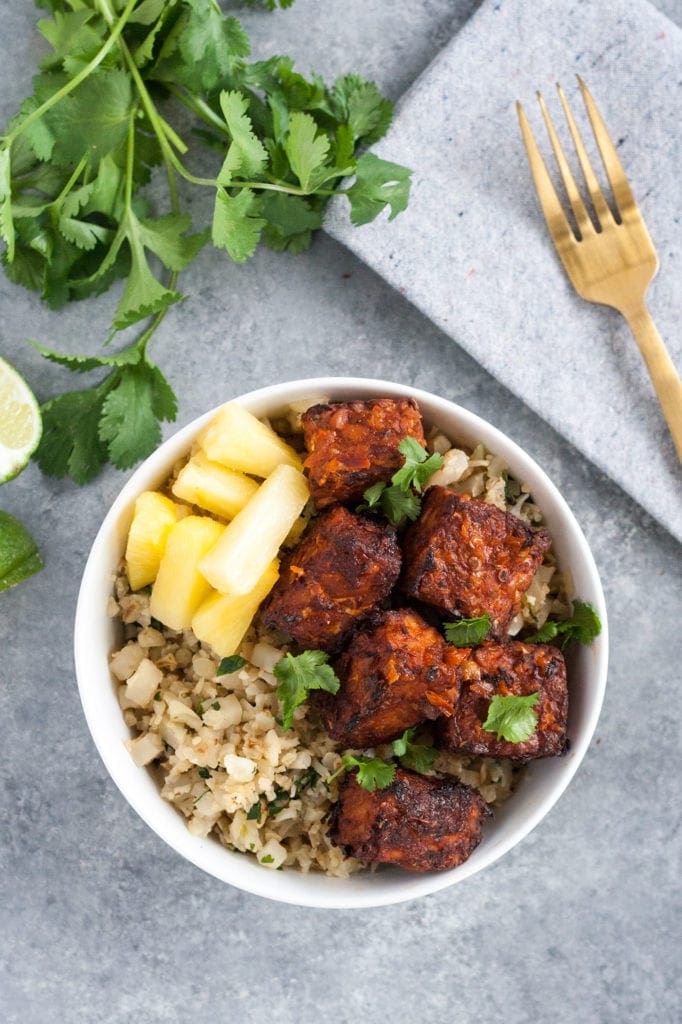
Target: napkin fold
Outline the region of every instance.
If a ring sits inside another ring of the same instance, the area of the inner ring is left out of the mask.
[[[416,169],[410,207],[389,227],[377,222],[360,230],[348,226],[344,213],[333,205],[326,228],[387,279],[486,368],[614,480],[682,541],[682,474],[653,388],[628,326],[616,311],[582,301],[573,290],[557,257],[538,204],[518,126],[514,102],[521,99],[551,171],[555,168],[534,91],[541,88],[571,159],[573,151],[553,84],[562,81],[595,164],[602,171],[574,76],[584,76],[609,128],[659,255],[662,267],[647,296],[651,311],[678,369],[682,364],[682,220],[680,206],[682,63],[682,31],[644,0],[487,0],[399,102],[393,126],[378,153]]]

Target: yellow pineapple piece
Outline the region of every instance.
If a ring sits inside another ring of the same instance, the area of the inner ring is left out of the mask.
[[[192,619],[192,629],[196,637],[203,643],[209,644],[221,658],[236,653],[261,603],[273,587],[279,576],[279,561],[274,560],[250,593],[242,595],[225,595],[215,590],[205,599]]]
[[[209,584],[200,572],[198,567],[201,560],[220,538],[225,527],[209,517],[187,516],[171,527],[150,599],[150,611],[152,616],[170,628],[176,630],[189,628],[194,614],[211,589]]]
[[[173,494],[182,499],[227,519],[231,519],[243,508],[258,489],[258,484],[248,477],[211,461],[199,452],[184,466],[172,488]]]
[[[269,427],[264,424],[239,404],[231,402],[223,406],[200,439],[200,444],[208,459],[234,470],[264,478],[270,475],[277,466],[284,464],[300,470],[301,462],[296,452]]]
[[[127,574],[132,590],[138,590],[155,580],[166,544],[169,531],[178,519],[177,508],[171,500],[160,493],[148,491],[142,493],[136,500],[133,519],[128,536],[125,557]]]
[[[245,595],[253,590],[278,551],[309,498],[309,491],[306,479],[299,471],[288,465],[279,465],[261,485],[255,495],[227,526],[219,542],[200,562],[200,571],[214,588],[220,592],[235,595]]]

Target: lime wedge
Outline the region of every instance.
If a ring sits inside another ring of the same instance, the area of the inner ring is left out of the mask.
[[[0,483],[6,482],[18,474],[27,464],[40,440],[42,432],[42,424],[39,406],[33,394],[24,380],[6,361],[0,358]]]
[[[43,563],[35,543],[26,529],[13,517],[0,509],[0,591],[5,590],[29,577],[43,568]]]

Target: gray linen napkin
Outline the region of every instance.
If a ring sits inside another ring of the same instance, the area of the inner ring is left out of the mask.
[[[416,169],[410,207],[389,227],[377,223],[358,230],[348,227],[344,212],[333,207],[326,228],[372,266],[491,372],[619,484],[680,540],[682,536],[682,477],[671,440],[641,357],[624,321],[614,310],[586,303],[575,294],[555,254],[533,188],[514,109],[516,98],[523,102],[546,158],[550,153],[534,90],[542,89],[568,152],[571,148],[553,83],[562,80],[585,138],[591,138],[573,73],[583,74],[605,118],[658,251],[662,267],[649,292],[650,308],[678,369],[682,364],[682,221],[680,208],[682,61],[682,31],[643,0],[488,0],[435,60],[399,103],[393,127],[377,153]]]

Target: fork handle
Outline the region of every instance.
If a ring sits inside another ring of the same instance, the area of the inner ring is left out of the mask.
[[[626,319],[637,342],[657,394],[680,460],[682,463],[682,382],[644,301],[639,304],[621,310]]]

